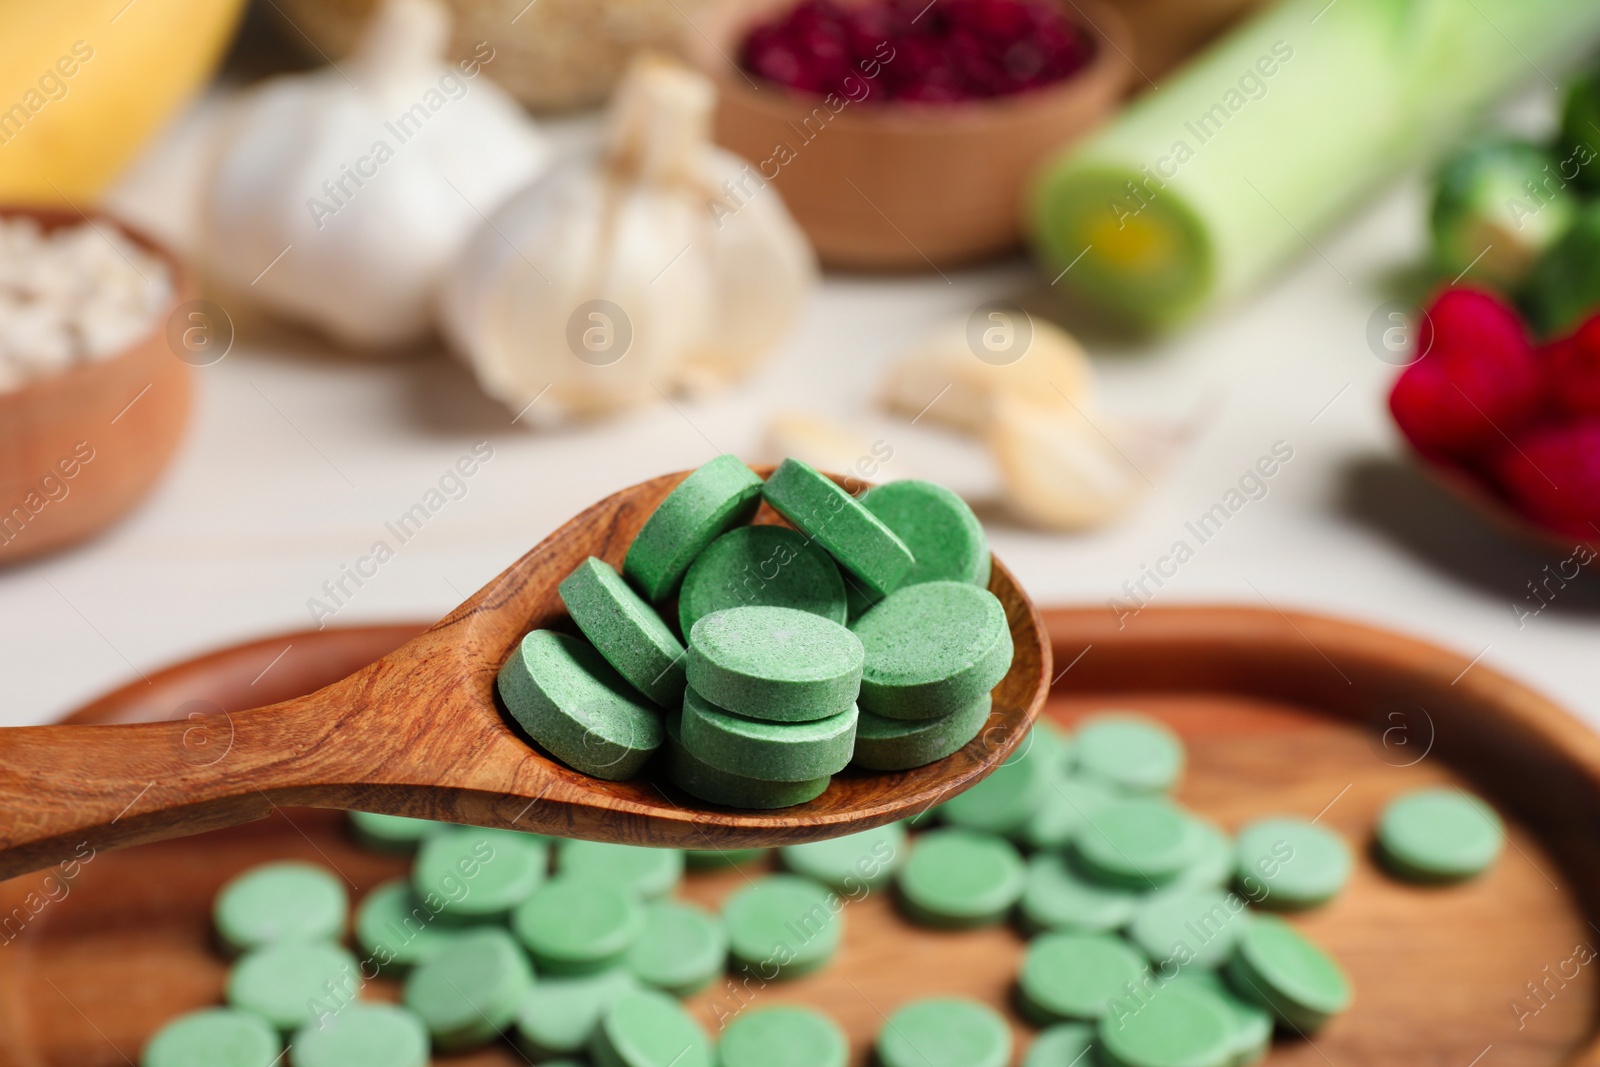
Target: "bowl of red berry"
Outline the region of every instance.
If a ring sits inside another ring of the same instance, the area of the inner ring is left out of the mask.
[[[1600,313],[1590,318],[1571,333],[1535,343],[1517,310],[1494,294],[1458,286],[1444,291],[1427,307],[1418,329],[1414,357],[1394,385],[1389,404],[1398,427],[1435,477],[1502,526],[1543,545],[1568,551],[1577,547],[1600,548]]]
[[[770,184],[779,192],[827,265],[849,269],[928,270],[989,258],[1016,248],[1022,238],[1022,202],[1031,172],[1046,156],[1090,130],[1114,110],[1126,92],[1131,68],[1127,30],[1117,13],[1089,0],[757,0],[726,6],[688,44],[696,62],[719,86],[716,141],[748,160],[749,167],[723,189],[731,211]]]

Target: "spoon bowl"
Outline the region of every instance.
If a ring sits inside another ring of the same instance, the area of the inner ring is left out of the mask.
[[[612,783],[569,769],[531,742],[504,710],[495,693],[496,673],[526,632],[540,628],[572,629],[557,584],[590,554],[619,567],[635,534],[687,471],[651,479],[607,497],[569,521],[431,628],[379,660],[308,696],[245,711],[193,712],[169,722],[88,726],[44,726],[0,729],[0,879],[57,863],[86,846],[98,850],[187,835],[266,817],[280,805],[354,809],[636,845],[712,849],[790,844],[836,836],[909,817],[968,788],[998,766],[1023,739],[1047,696],[1052,655],[1040,613],[997,560],[988,586],[1005,607],[1016,651],[1010,669],[994,691],[991,718],[975,740],[945,759],[903,773],[842,772],[813,802],[766,812],[704,804],[671,786],[654,763],[634,779]],[[783,521],[764,504],[756,522]]]

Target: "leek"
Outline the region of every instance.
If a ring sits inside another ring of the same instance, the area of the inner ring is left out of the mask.
[[[1137,100],[1106,128],[1045,164],[1031,198],[1030,230],[1044,267],[1070,297],[1144,330],[1175,326],[1213,303],[1247,292],[1307,246],[1357,201],[1407,165],[1438,152],[1480,108],[1513,86],[1564,60],[1600,34],[1600,4],[1590,0],[1284,0],[1240,28],[1162,86]]]

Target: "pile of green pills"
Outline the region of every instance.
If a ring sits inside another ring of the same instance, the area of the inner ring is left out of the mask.
[[[618,569],[591,556],[560,583],[560,596],[580,636],[542,629],[528,634],[500,671],[497,689],[509,713],[536,743],[575,770],[612,781],[632,778],[656,755],[667,780],[702,802],[764,810],[804,803],[821,795],[834,775],[852,763],[867,771],[901,771],[944,759],[977,737],[990,717],[990,693],[1008,671],[1014,651],[1004,606],[987,589],[992,563],[982,525],[959,496],[933,483],[910,480],[879,486],[857,498],[805,463],[786,459],[765,482],[733,456],[722,455],[685,477],[645,520]],[[763,501],[788,524],[748,525]]]

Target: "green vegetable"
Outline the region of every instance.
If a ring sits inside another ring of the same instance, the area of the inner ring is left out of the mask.
[[[1600,4],[1547,0],[1288,0],[1267,9],[1163,85],[1140,98],[1109,126],[1047,163],[1032,195],[1030,228],[1049,276],[1072,297],[1141,329],[1173,327],[1213,303],[1259,286],[1355,202],[1404,167],[1448,144],[1475,111],[1533,74],[1530,64],[1547,69],[1600,34]]]
[[[1542,256],[1528,276],[1522,290],[1520,304],[1538,333],[1545,336],[1562,333],[1576,326],[1600,305],[1600,200],[1584,205],[1568,232]]]
[[[1563,156],[1563,163],[1575,173],[1578,186],[1593,192],[1600,192],[1600,131],[1600,69],[1595,69],[1571,83],[1566,93],[1562,116],[1560,138],[1557,149]]]
[[[1539,256],[1566,232],[1578,210],[1578,201],[1559,169],[1559,161],[1548,151],[1527,142],[1497,138],[1473,143],[1449,158],[1440,171],[1430,217],[1436,270],[1447,279],[1462,277],[1507,289],[1516,286],[1528,273]]]

